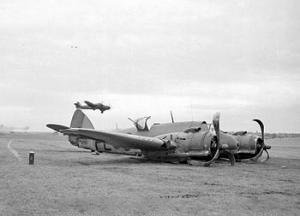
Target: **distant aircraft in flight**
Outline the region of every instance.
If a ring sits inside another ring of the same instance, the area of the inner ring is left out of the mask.
[[[102,103],[93,103],[89,101],[85,101],[83,102],[87,105],[81,105],[80,102],[78,102],[74,103],[75,107],[79,109],[90,109],[95,110],[97,109],[101,111],[101,113],[102,113],[107,110],[110,110],[111,108],[110,106],[106,105],[105,105]]]

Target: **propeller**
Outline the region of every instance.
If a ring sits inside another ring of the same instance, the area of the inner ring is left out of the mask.
[[[173,124],[175,122],[174,119],[172,111],[170,109],[170,113],[171,121]]]
[[[269,158],[269,154],[267,150],[271,148],[271,146],[265,145],[264,138],[264,125],[262,121],[258,119],[253,119],[253,121],[257,122],[259,124],[261,131],[261,136],[260,141],[258,141],[260,145],[260,149],[257,154],[253,157],[252,156],[251,160],[256,162],[258,159],[259,158],[260,158],[263,153],[263,151],[265,151],[267,155],[267,158],[263,161],[267,161]]]
[[[215,144],[214,148],[216,148],[215,154],[214,155],[211,160],[208,161],[204,163],[204,166],[210,166],[220,155],[220,114],[218,111],[213,117],[213,124],[216,134],[216,138],[214,142],[213,140],[213,144]]]

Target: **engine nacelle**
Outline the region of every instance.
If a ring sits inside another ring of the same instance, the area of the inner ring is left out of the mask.
[[[239,143],[239,148],[237,153],[248,153],[255,154],[257,149],[257,143],[258,143],[260,138],[256,136],[252,135],[247,135],[247,134],[245,135],[241,135],[235,136]]]

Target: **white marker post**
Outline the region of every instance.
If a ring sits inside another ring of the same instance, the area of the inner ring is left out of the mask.
[[[34,156],[35,152],[31,151],[30,153],[29,151],[29,165],[33,165],[34,163]]]

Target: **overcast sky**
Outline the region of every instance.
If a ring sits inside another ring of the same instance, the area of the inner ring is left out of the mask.
[[[250,1],[174,0],[132,0],[128,1],[72,0],[51,0],[47,1],[25,0],[0,0],[0,123],[9,126],[30,126],[32,130],[46,130],[45,123],[57,123],[69,125],[74,109],[73,102],[87,100],[112,104],[112,110],[101,115],[99,111],[85,111],[98,129],[114,128],[116,123],[121,128],[132,126],[127,117],[135,118],[146,115],[152,115],[152,122],[170,122],[169,110],[173,110],[176,121],[193,120],[203,120],[210,121],[215,111],[221,111],[221,129],[226,130],[258,130],[257,125],[250,119],[259,118],[264,121],[267,132],[300,132],[300,5],[299,1],[277,0]]]

